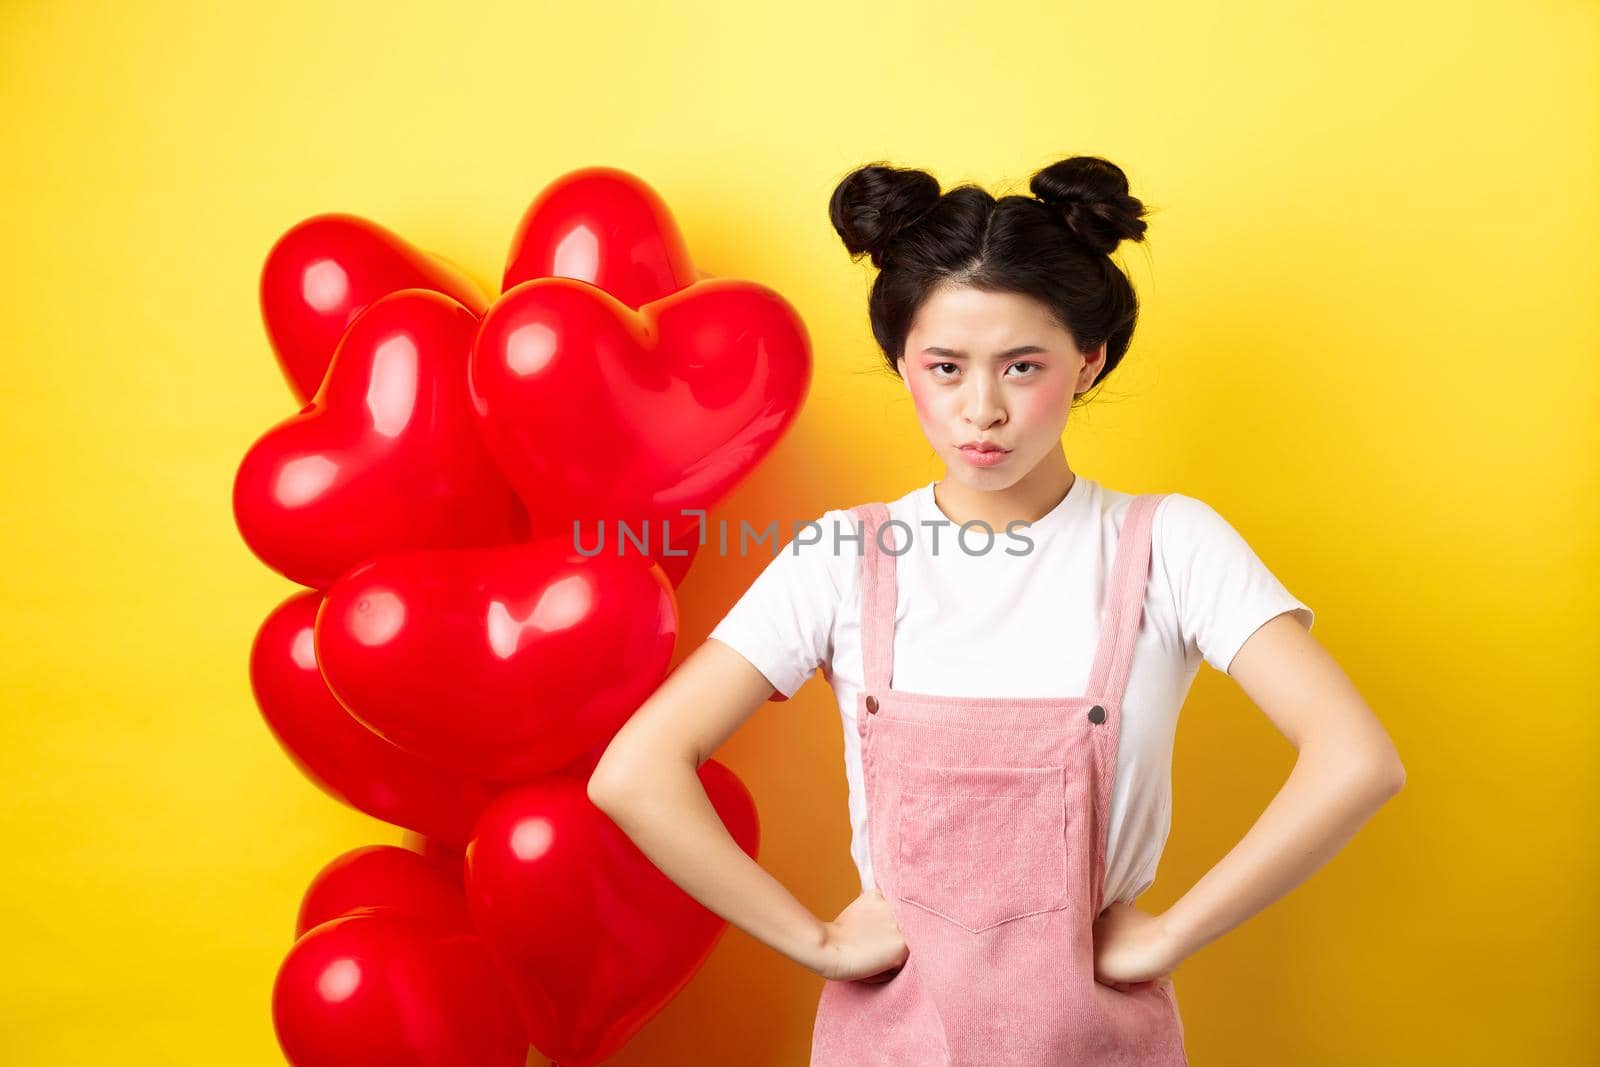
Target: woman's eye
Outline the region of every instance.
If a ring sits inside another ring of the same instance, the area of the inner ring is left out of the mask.
[[[934,364],[928,366],[934,377],[947,380],[956,376],[960,369],[959,365],[949,362]],[[1018,367],[1028,368],[1025,372],[1015,376],[1033,376],[1042,365],[1036,362],[1023,360],[1013,364],[1007,368],[1008,372]],[[943,368],[950,368],[949,374],[944,372]]]

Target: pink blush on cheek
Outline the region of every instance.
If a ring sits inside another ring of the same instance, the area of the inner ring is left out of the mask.
[[[1032,428],[1052,425],[1061,420],[1063,414],[1070,405],[1071,394],[1066,381],[1061,378],[1061,384],[1049,387],[1028,390],[1015,400],[1011,408],[1012,420],[1016,428],[1027,427]]]
[[[925,392],[927,388],[920,375],[913,373],[907,381],[907,387],[911,395],[915,409],[919,415],[926,413],[927,408]]]

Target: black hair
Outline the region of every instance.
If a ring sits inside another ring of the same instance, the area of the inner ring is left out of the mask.
[[[1113,163],[1096,156],[1074,156],[1046,166],[1030,179],[1031,196],[1007,195],[998,198],[975,184],[961,184],[941,194],[939,182],[925,171],[874,163],[855,168],[836,186],[829,203],[830,220],[854,260],[866,254],[878,271],[867,307],[873,334],[893,374],[917,309],[938,285],[949,282],[989,291],[1021,293],[1042,302],[1085,354],[1106,343],[1106,360],[1096,386],[1118,365],[1130,344],[1139,308],[1133,284],[1109,256],[1125,238],[1143,242],[1146,228],[1144,203],[1130,195],[1126,174]]]

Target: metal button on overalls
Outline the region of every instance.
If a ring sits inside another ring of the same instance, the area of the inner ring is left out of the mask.
[[[871,867],[910,951],[902,967],[885,981],[826,980],[814,1024],[811,1067],[1176,1067],[1187,1063],[1175,993],[1167,977],[1120,990],[1094,980],[1093,925],[1103,906],[1108,819],[1124,696],[1141,621],[1150,559],[1150,526],[1159,495],[1136,496],[1122,523],[1086,695],[1048,698],[962,697],[910,692],[892,687],[896,558],[876,542],[888,509],[880,502],[852,509],[865,526],[861,600],[866,715],[858,715]]]

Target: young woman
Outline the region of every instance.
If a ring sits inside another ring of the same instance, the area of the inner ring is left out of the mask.
[[[1123,239],[1143,240],[1144,210],[1118,166],[1097,157],[1070,157],[1033,176],[1030,196],[995,196],[968,184],[946,192],[925,172],[869,164],[847,175],[832,195],[831,220],[852,255],[868,254],[879,271],[868,305],[873,333],[946,472],[894,501],[829,512],[776,556],[738,603],[615,737],[590,780],[589,794],[664,872],[715,913],[826,978],[810,1051],[812,1064],[1180,1064],[1186,1061],[1172,973],[1181,961],[1286,893],[1332,857],[1405,780],[1394,745],[1341,669],[1309,632],[1314,617],[1215,510],[1191,496],[1119,493],[1071,470],[1061,440],[1070,411],[1128,352],[1138,305],[1130,282],[1109,256]],[[790,696],[819,668],[835,691],[843,723],[853,854],[864,891],[831,922],[814,915],[731,840],[694,772],[775,690]],[[1241,841],[1167,911],[1150,914],[1132,903],[1153,881],[1170,823],[1170,764],[1177,714],[1202,660],[1233,677],[1300,753],[1287,781]]]

